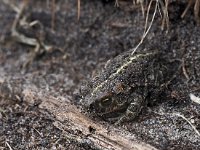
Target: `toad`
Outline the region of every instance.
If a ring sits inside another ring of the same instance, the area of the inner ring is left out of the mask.
[[[146,104],[148,100],[154,101],[161,92],[161,86],[163,85],[164,81],[165,72],[162,66],[158,60],[160,53],[156,50],[152,51],[137,52],[132,55],[132,51],[127,51],[108,61],[103,69],[92,79],[88,83],[81,91],[83,97],[82,101],[83,105],[87,107],[91,112],[93,112],[102,118],[111,122],[115,122],[117,124],[132,120],[139,114],[141,110]]]

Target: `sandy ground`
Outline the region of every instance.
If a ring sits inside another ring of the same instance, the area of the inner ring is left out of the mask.
[[[81,0],[80,21],[77,20],[77,2],[73,0],[55,2],[55,17],[53,21],[51,1],[45,1],[40,0],[30,2],[26,7],[21,19],[21,25],[17,26],[17,31],[29,37],[38,39],[48,46],[53,46],[49,51],[36,52],[36,47],[21,43],[11,38],[11,29],[16,13],[10,6],[0,1],[0,83],[16,80],[19,82],[25,81],[27,86],[29,85],[53,96],[59,96],[66,97],[71,103],[76,105],[81,110],[82,106],[77,101],[73,95],[78,93],[81,84],[86,81],[109,60],[123,52],[135,47],[139,42],[144,29],[145,18],[142,14],[140,7],[133,6],[131,2],[125,2],[118,8],[114,7],[114,1],[103,1]],[[198,131],[200,131],[200,105],[192,101],[189,96],[191,93],[200,98],[200,29],[194,18],[192,9],[190,9],[183,19],[180,17],[187,3],[173,2],[169,6],[169,29],[161,30],[161,24],[162,20],[161,16],[157,13],[151,29],[140,48],[155,49],[162,51],[165,59],[176,62],[172,71],[176,72],[174,77],[166,93],[165,98],[160,100],[153,105],[149,105],[133,122],[129,122],[115,128],[121,128],[133,134],[135,138],[146,143],[150,144],[159,149],[174,149],[197,150],[200,146],[200,136]],[[30,105],[23,101],[23,99],[10,97],[11,99],[0,97],[0,149],[91,149],[95,149],[88,143],[82,143],[68,138],[65,133],[54,125],[55,119],[52,114],[44,110],[41,111],[37,104]],[[114,126],[98,118],[91,118],[97,122],[100,122],[109,126]],[[31,27],[23,23],[29,23],[34,21],[38,21]],[[154,5],[152,5],[152,9],[150,13],[150,18],[152,17]],[[14,3],[18,6],[22,1]]]

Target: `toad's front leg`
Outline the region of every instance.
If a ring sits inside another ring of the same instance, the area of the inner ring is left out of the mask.
[[[129,105],[124,113],[124,114],[121,115],[118,120],[115,124],[121,124],[121,123],[130,121],[134,119],[136,118],[134,117],[137,117],[143,107],[145,103],[145,100],[146,94],[142,93],[145,91],[140,90],[136,92],[135,90],[130,96],[130,100],[128,101],[130,101]]]

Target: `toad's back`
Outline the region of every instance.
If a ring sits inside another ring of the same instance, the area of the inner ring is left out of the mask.
[[[157,63],[156,59],[158,55],[158,51],[154,51],[152,52],[138,53],[131,55],[131,52],[127,52],[120,55],[111,60],[106,64],[104,68],[97,76],[92,79],[92,86],[91,95],[95,95],[98,91],[102,91],[103,89],[107,90],[112,89],[115,84],[122,83],[131,86],[137,85],[140,86],[147,84],[155,84],[155,81],[154,76],[156,72],[156,69],[159,69],[156,63]]]

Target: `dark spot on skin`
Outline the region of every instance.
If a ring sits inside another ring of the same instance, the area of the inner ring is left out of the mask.
[[[91,126],[89,126],[88,129],[90,133],[94,134],[96,130],[96,129]]]

